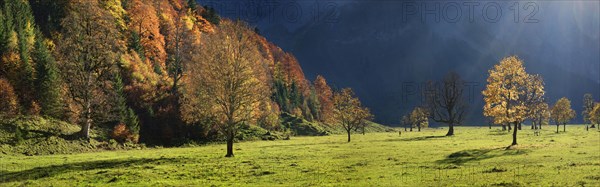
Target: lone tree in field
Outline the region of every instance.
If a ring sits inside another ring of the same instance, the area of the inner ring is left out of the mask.
[[[571,107],[571,101],[564,97],[560,99],[556,102],[556,103],[552,108],[551,112],[551,116],[552,120],[556,123],[557,127],[557,129],[556,133],[560,132],[559,131],[559,125],[563,123],[563,132],[566,132],[566,124],[576,116],[575,112]]]
[[[426,93],[428,114],[431,119],[437,122],[448,124],[449,128],[446,136],[450,136],[454,135],[454,125],[461,125],[464,119],[466,106],[463,98],[464,86],[464,82],[456,72],[449,72],[444,78],[439,88],[431,81],[428,86],[432,92]]]
[[[591,118],[591,113],[594,108],[594,101],[592,95],[588,93],[587,92],[584,96],[583,103],[583,108],[584,110],[582,112],[583,119],[586,124],[586,129],[588,129],[588,123],[591,123],[590,116]],[[592,126],[593,129],[595,127],[593,123]]]
[[[517,137],[518,127],[524,120],[528,118],[531,112],[528,106],[534,100],[538,100],[544,96],[544,89],[543,82],[539,79],[526,73],[523,63],[517,56],[511,56],[503,59],[489,71],[488,83],[485,89],[482,93],[485,101],[484,112],[485,116],[493,117],[496,124],[513,124],[513,140],[511,146],[517,145]]]
[[[80,116],[82,123],[81,136],[85,138],[89,138],[89,133],[94,118],[106,111],[99,109],[109,104],[106,98],[113,73],[112,69],[118,60],[124,44],[118,37],[121,36],[115,26],[115,18],[106,10],[101,8],[97,1],[85,0],[83,1],[74,1],[70,4],[67,16],[63,19],[61,24],[64,30],[62,37],[58,46],[59,57],[62,62],[62,72],[68,89],[68,93],[81,112]]]
[[[199,108],[196,112],[192,112],[191,116],[183,118],[189,119],[198,118],[206,118],[213,122],[220,131],[226,135],[227,149],[226,157],[234,157],[233,144],[239,128],[244,125],[256,121],[260,116],[257,110],[270,94],[267,84],[258,78],[267,71],[260,61],[260,54],[251,37],[251,31],[247,25],[241,22],[224,22],[219,25],[219,33],[206,36],[201,55],[195,57],[197,63],[190,64],[189,84],[186,89],[191,95],[187,101],[192,107],[183,108]]]
[[[372,116],[368,108],[362,107],[360,100],[355,96],[353,91],[349,88],[343,88],[340,92],[334,93],[333,100],[333,105],[334,107],[333,112],[333,116],[337,123],[341,125],[347,133],[348,142],[352,141],[351,140],[351,132],[356,131],[361,128],[363,123],[367,120],[373,117]]]
[[[425,128],[428,127],[428,116],[429,116],[428,112],[425,108],[421,107],[417,107],[411,112],[410,117],[411,125],[419,129],[418,130],[420,133],[421,128]]]

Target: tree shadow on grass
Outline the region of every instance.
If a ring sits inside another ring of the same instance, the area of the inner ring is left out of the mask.
[[[498,136],[511,134],[511,131],[505,130],[507,131],[499,130],[493,130],[489,132],[488,135],[494,136]]]
[[[100,169],[105,169],[128,168],[137,165],[158,165],[166,163],[174,163],[183,162],[179,159],[171,158],[163,158],[151,159],[146,158],[142,159],[127,159],[105,160],[72,163],[60,165],[54,165],[42,167],[36,167],[31,169],[20,171],[10,172],[4,170],[0,171],[0,183],[14,182],[30,180],[37,180],[65,173],[86,171]]]
[[[436,163],[441,164],[449,164],[462,165],[468,162],[479,161],[496,157],[507,156],[519,155],[524,154],[530,152],[529,150],[514,149],[506,150],[503,148],[496,148],[492,149],[474,149],[458,151],[453,153],[449,155],[444,159],[436,161]]]
[[[290,147],[296,147],[307,146],[324,145],[339,145],[346,144],[348,143],[343,140],[342,141],[336,142],[330,142],[312,143],[308,143],[290,144],[281,144],[271,145],[261,146],[261,148],[273,148]]]
[[[400,139],[397,141],[420,141],[432,139],[443,138],[444,138],[448,136],[424,136],[420,137],[416,137],[404,139]]]
[[[380,140],[376,140],[373,142],[388,142],[405,141],[422,141],[431,139],[435,139],[448,137],[450,136],[419,136],[421,137],[403,138],[396,138]]]

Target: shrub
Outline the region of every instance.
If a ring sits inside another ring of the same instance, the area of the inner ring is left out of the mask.
[[[11,84],[5,79],[0,79],[0,114],[10,115],[9,116],[18,114],[18,99]]]
[[[18,144],[24,141],[23,134],[21,131],[20,127],[16,127],[15,132],[15,140],[17,144]]]
[[[114,128],[111,134],[112,139],[113,139],[120,143],[130,142],[137,143],[139,138],[140,137],[136,134],[133,134],[127,127],[124,123],[118,123]]]

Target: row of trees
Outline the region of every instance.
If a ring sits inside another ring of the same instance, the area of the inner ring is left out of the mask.
[[[489,124],[501,124],[504,130],[513,130],[513,141],[511,145],[517,145],[517,133],[525,120],[531,120],[533,129],[542,128],[542,124],[547,124],[551,119],[556,124],[558,133],[560,124],[564,126],[562,131],[566,131],[566,124],[576,116],[575,112],[571,106],[571,102],[566,98],[560,98],[551,108],[546,101],[543,78],[539,75],[531,75],[526,72],[521,59],[515,56],[511,56],[503,59],[489,71],[486,88],[482,93],[485,101],[484,114],[489,120]],[[426,126],[429,119],[441,123],[447,124],[449,128],[446,136],[452,136],[454,132],[454,126],[462,124],[465,118],[465,112],[468,106],[464,100],[464,88],[465,84],[458,74],[450,72],[443,79],[437,83],[429,80],[423,92],[426,101],[424,105],[417,107],[408,115],[403,116],[401,122],[405,127],[410,126],[410,131],[414,127],[421,128]],[[585,94],[584,99],[584,110],[582,114],[585,122],[592,123],[592,129],[597,122],[599,103],[595,103],[591,94]]]
[[[422,127],[423,128],[427,128],[429,125],[428,119],[429,115],[429,113],[425,108],[421,107],[415,107],[409,114],[402,117],[401,122],[404,127],[404,129],[406,132],[408,127],[412,133],[413,129],[413,128],[417,128],[420,133]]]
[[[465,118],[465,112],[467,108],[467,105],[464,99],[464,91],[465,83],[456,72],[450,72],[439,82],[429,81],[426,86],[423,92],[423,95],[426,99],[424,106],[415,107],[409,115],[402,117],[401,123],[406,126],[410,126],[410,132],[414,126],[420,131],[421,128],[428,126],[428,120],[430,119],[436,122],[447,124],[449,128],[446,136],[454,136],[454,126],[462,124]]]
[[[260,55],[252,40],[252,30],[243,22],[223,22],[219,28],[221,32],[230,33],[226,35],[208,35],[205,39],[206,43],[194,59],[195,63],[189,65],[190,73],[187,80],[185,96],[186,100],[183,107],[185,120],[191,123],[203,123],[213,124],[215,128],[226,136],[227,148],[226,157],[234,157],[233,145],[239,129],[246,124],[255,124],[274,115],[277,111],[272,108],[280,106],[270,100],[271,91],[265,76],[269,68],[260,62]],[[351,132],[357,130],[366,125],[366,121],[372,117],[368,109],[363,107],[350,88],[344,89],[331,95],[331,91],[326,85],[322,77],[318,78],[318,90],[325,89],[326,93],[325,99],[332,100],[332,121],[340,125],[347,131],[349,143]],[[292,98],[291,102],[282,99],[289,99],[289,93],[285,87],[274,86],[274,92],[285,93],[281,95],[275,95],[282,100],[274,100],[277,102],[298,105],[302,99],[295,95],[301,93],[291,92]],[[279,120],[272,122],[279,126]],[[275,81],[276,86],[279,81]]]
[[[513,124],[513,140],[510,146],[517,145],[517,133],[521,128],[522,123],[526,120],[530,120],[533,122],[532,129],[539,128],[550,119],[556,123],[558,133],[560,125],[563,125],[563,131],[566,131],[566,124],[576,116],[575,112],[571,107],[571,101],[564,97],[560,99],[550,108],[545,99],[544,83],[541,76],[528,74],[525,70],[522,60],[515,56],[511,56],[503,59],[489,71],[486,88],[482,93],[485,101],[484,110],[484,115],[491,118],[495,124],[507,125],[509,127]],[[592,104],[593,102],[591,95],[584,96],[584,120],[590,122],[595,119]]]

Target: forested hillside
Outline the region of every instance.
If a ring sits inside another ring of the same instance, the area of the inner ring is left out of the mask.
[[[242,130],[262,129],[256,132],[276,131],[281,132],[294,131],[292,126],[299,124],[311,125],[318,129],[326,129],[333,112],[332,91],[323,77],[319,76],[313,83],[306,79],[299,63],[294,56],[269,42],[246,23],[221,18],[213,9],[199,5],[191,0],[0,0],[0,98],[0,114],[4,118],[14,118],[18,116],[39,116],[56,119],[81,126],[81,131],[73,136],[88,138],[96,136],[109,136],[121,142],[127,141],[163,145],[176,145],[188,140],[203,141],[222,140],[219,127],[214,122],[222,119],[209,114],[217,109],[202,94],[217,90],[210,87],[220,83],[227,86],[229,82],[219,82],[219,77],[210,77],[210,72],[223,71],[217,64],[208,64],[220,59],[229,59],[232,42],[243,38],[245,48],[241,49],[252,62],[245,70],[256,85],[252,91],[267,97],[251,105],[250,118],[244,122]],[[247,74],[237,74],[238,70],[231,69],[233,78]],[[230,76],[226,73],[218,76]]]

